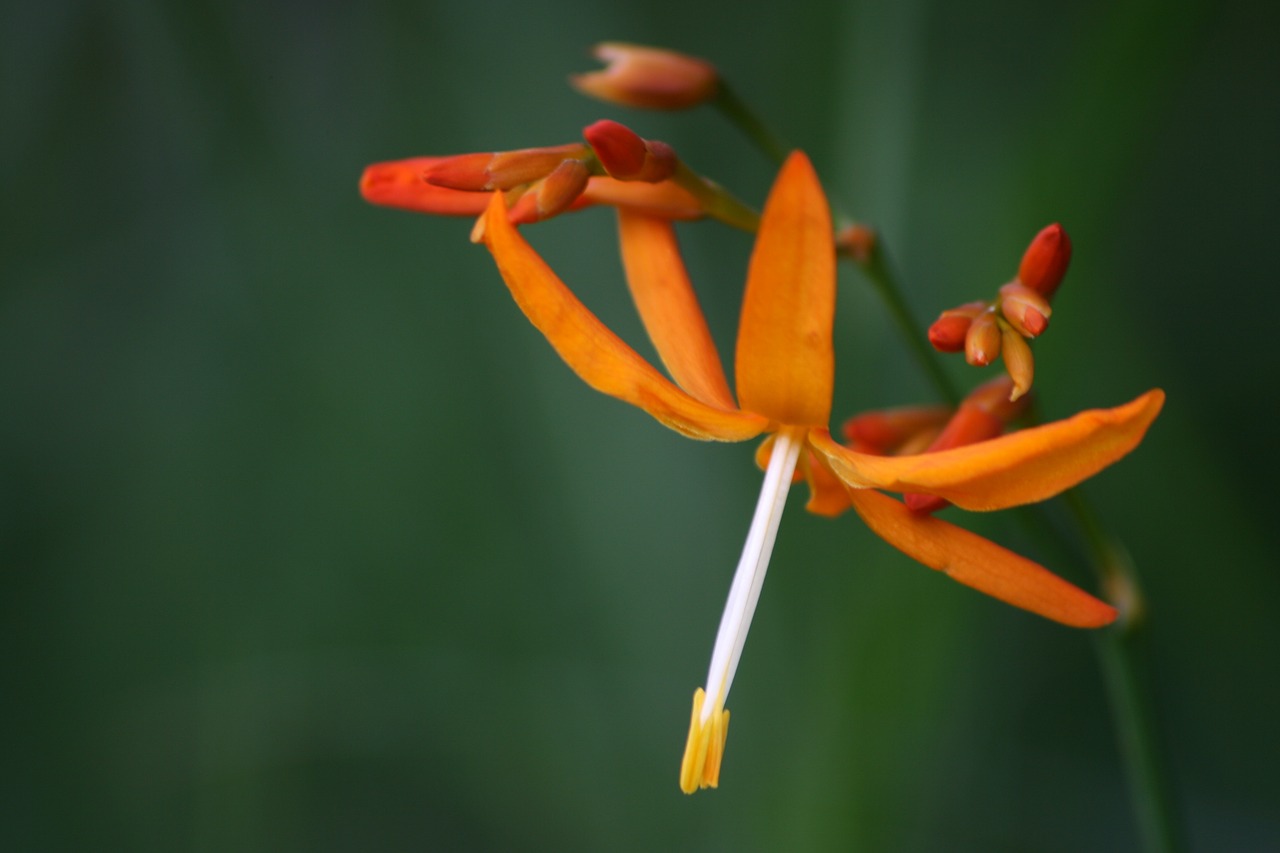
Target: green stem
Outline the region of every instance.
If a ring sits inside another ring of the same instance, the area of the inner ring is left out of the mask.
[[[917,331],[921,328],[906,302],[878,238],[873,238],[871,249],[862,258],[849,255],[870,282],[888,310],[896,326],[939,395],[951,406],[957,406],[961,402],[962,396],[924,336]]]
[[[758,213],[714,182],[700,176],[681,161],[672,180],[696,198],[707,215],[733,227],[752,233],[758,230],[760,217]]]
[[[756,114],[745,101],[738,97],[725,82],[721,80],[713,105],[722,112],[729,121],[737,127],[767,156],[779,165],[785,160],[790,150],[790,146],[773,132]]]

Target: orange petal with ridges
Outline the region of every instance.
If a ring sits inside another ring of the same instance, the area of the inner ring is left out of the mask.
[[[680,254],[673,227],[667,220],[620,208],[618,216],[621,249],[628,283],[641,318],[658,354],[675,382],[693,397],[721,408],[736,409],[720,359]]]
[[[931,516],[917,516],[896,500],[871,490],[850,490],[849,494],[855,510],[873,531],[891,545],[926,566],[943,572],[953,579],[1004,602],[1073,627],[1095,628],[1110,624],[1118,614],[1114,608],[1056,576],[1043,567],[967,530]]]
[[[579,301],[507,220],[504,201],[495,193],[485,216],[484,240],[516,302],[535,327],[541,331],[567,364],[591,387],[643,409],[665,425],[687,436],[707,440],[740,441],[759,435],[768,424],[762,416],[708,405],[680,390],[614,334]]]
[[[852,488],[875,488],[898,492],[921,492],[938,495],[968,510],[992,510],[1045,500],[1101,471],[1136,447],[1163,405],[1164,392],[1156,388],[1125,405],[1111,409],[1089,410],[1063,420],[950,450],[908,456],[886,457],[856,453],[836,443],[825,428],[810,431],[809,444],[826,458],[834,473]]]
[[[829,420],[834,374],[832,339],[835,299],[835,260],[831,218],[827,201],[809,159],[801,152],[793,152],[782,168],[766,203],[750,263],[737,342],[736,378],[739,401],[745,410],[760,413],[779,423],[802,425],[825,425]]]

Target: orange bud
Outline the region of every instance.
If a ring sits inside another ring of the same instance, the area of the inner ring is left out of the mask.
[[[526,149],[504,152],[467,154],[443,159],[426,170],[423,175],[429,184],[458,190],[485,192],[497,189],[506,190],[544,178],[565,159],[587,154],[586,146],[575,143],[567,145]]]
[[[947,406],[908,406],[861,413],[848,419],[842,426],[842,434],[846,441],[862,451],[885,455],[893,452],[922,433],[935,431],[945,423],[950,414]]]
[[[1060,224],[1055,223],[1041,230],[1033,240],[1024,254],[1019,268],[1018,279],[1029,288],[1050,300],[1063,279],[1071,258],[1072,246],[1067,234]]]
[[[1003,433],[1008,423],[1020,415],[1027,405],[1027,397],[1016,403],[1009,400],[1013,384],[1009,376],[1001,375],[978,386],[968,395],[933,441],[923,452],[935,452],[976,443],[997,437]],[[949,502],[937,496],[916,493],[904,494],[904,501],[909,508],[918,513],[931,513],[946,506]]]
[[[1026,341],[1016,330],[1006,327],[1003,331],[1002,337],[1003,353],[1006,369],[1013,383],[1010,401],[1016,401],[1030,390],[1034,373],[1034,358],[1030,347]]]
[[[673,149],[665,143],[645,140],[624,125],[610,120],[601,120],[584,129],[584,136],[604,169],[611,176],[619,180],[655,183],[671,177],[676,170],[677,159]]]
[[[978,301],[965,304],[943,312],[928,330],[928,336],[932,345],[940,352],[958,352],[965,349],[965,339],[974,318],[989,307],[987,303]]]
[[[1023,336],[1032,338],[1036,337],[1046,329],[1052,310],[1047,299],[1035,290],[1015,281],[1001,287],[999,301],[1001,312],[1009,323]]]
[[[982,366],[992,363],[1001,353],[1001,333],[993,309],[987,309],[975,317],[966,335],[964,348],[967,362],[975,366]]]
[[[360,183],[360,191],[365,200],[372,204],[432,214],[474,216],[483,212],[489,200],[485,195],[455,190],[428,184],[423,178],[423,172],[448,158],[430,157],[417,157],[369,165],[363,172]]]
[[[609,41],[595,46],[592,55],[607,65],[605,70],[570,76],[570,83],[584,93],[603,100],[631,107],[672,110],[692,107],[714,98],[718,88],[718,75],[714,67],[706,61],[671,51]]]
[[[1030,397],[1020,397],[1015,400],[1011,399],[1014,387],[1013,380],[1006,374],[1002,374],[976,387],[966,398],[962,405],[971,406],[978,408],[1007,425],[1022,415],[1029,403]]]
[[[536,207],[540,219],[548,218],[566,210],[585,191],[591,173],[582,161],[574,159],[565,159],[539,184],[536,194]]]

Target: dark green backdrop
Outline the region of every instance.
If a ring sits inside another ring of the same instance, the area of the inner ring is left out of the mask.
[[[759,15],[730,0],[609,4],[12,2],[0,14],[0,555],[3,722],[0,846],[13,850],[1131,850],[1137,841],[1090,637],[989,601],[898,556],[854,520],[808,518],[793,499],[733,696],[734,722],[721,790],[686,799],[675,784],[691,692],[700,679],[759,482],[748,446],[697,445],[584,388],[518,314],[467,224],[366,207],[355,188],[363,164],[386,158],[569,142],[595,118],[620,118],[759,204],[772,170],[712,113],[640,114],[588,101],[563,84],[601,38],[660,43],[710,57],[816,165],[850,210],[883,229],[922,316],[989,292],[1011,274],[1023,245],[1043,224],[1060,219],[1076,241],[1076,259],[1036,358],[1047,415],[1119,403],[1154,385],[1168,390],[1168,407],[1139,452],[1086,487],[1135,556],[1150,594],[1152,675],[1176,793],[1197,848],[1252,851],[1280,845],[1274,383],[1280,62],[1274,12],[1255,2],[1028,3],[785,3]],[[927,399],[927,388],[860,278],[845,271],[837,325],[837,413]],[[530,231],[567,280],[629,339],[638,342],[605,212],[595,211]],[[730,343],[750,240],[708,223],[682,229],[690,264],[723,345]],[[1036,553],[1008,517],[963,519],[1004,543]]]

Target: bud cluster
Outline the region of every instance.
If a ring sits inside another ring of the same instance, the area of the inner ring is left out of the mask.
[[[1003,355],[1007,372],[1013,381],[1010,400],[1016,400],[1030,390],[1034,372],[1034,360],[1028,342],[1046,331],[1052,311],[1050,301],[1065,275],[1071,256],[1071,243],[1062,225],[1054,223],[1038,233],[1025,252],[1016,278],[1001,287],[994,300],[969,302],[943,312],[928,331],[930,343],[940,352],[964,352],[967,363],[983,367]]]

